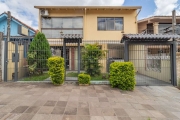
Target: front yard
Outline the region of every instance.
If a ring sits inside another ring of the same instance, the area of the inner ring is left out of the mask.
[[[102,81],[106,80],[107,82],[108,78],[108,73],[102,73],[101,75],[97,76],[91,76],[91,80],[94,81]],[[78,73],[72,72],[70,72],[66,74],[66,77],[78,77]]]
[[[31,76],[21,79],[21,81],[43,81],[47,79],[48,77],[49,79],[49,77],[48,73],[44,73],[41,75],[35,75]]]

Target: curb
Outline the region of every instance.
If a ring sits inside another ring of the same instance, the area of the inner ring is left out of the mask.
[[[90,81],[90,85],[108,85],[111,83],[108,81]],[[19,83],[53,83],[50,81],[16,81]],[[72,81],[71,82],[67,81],[67,82],[65,80],[65,84],[66,83],[72,83]],[[77,81],[73,81],[73,82],[77,83]]]

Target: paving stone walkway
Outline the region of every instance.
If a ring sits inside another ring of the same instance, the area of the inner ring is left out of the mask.
[[[102,85],[80,86],[73,84],[66,84],[62,86],[54,86],[49,83],[0,83],[0,119],[5,120],[148,120],[149,117],[152,120],[180,120],[180,91],[172,86],[159,86],[147,87],[137,86],[133,92],[122,91],[118,89],[114,89],[107,85]]]

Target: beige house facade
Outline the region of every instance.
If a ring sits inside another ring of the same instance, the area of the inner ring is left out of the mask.
[[[57,36],[47,36],[49,41],[50,40],[55,38],[59,40],[58,35],[62,32],[65,34],[82,34],[83,36],[83,40],[121,40],[123,33],[130,33],[134,34],[138,32],[137,26],[137,22],[138,10],[142,8],[139,6],[78,6],[35,6],[35,8],[39,9],[39,30],[45,33],[46,35],[46,33],[45,29],[52,30],[56,30],[52,32],[55,32]],[[46,15],[41,14],[45,11]],[[72,22],[76,23],[75,24],[71,23],[71,18],[72,20],[73,18]],[[49,25],[45,24],[46,21]],[[74,30],[73,32],[71,31]]]
[[[39,30],[45,34],[49,42],[50,46],[54,49],[58,49],[62,51],[62,43],[58,42],[56,43],[52,41],[59,41],[61,34],[78,34],[82,35],[82,41],[85,43],[89,41],[92,43],[98,42],[103,50],[108,50],[110,45],[111,48],[118,46],[115,44],[120,44],[120,41],[124,33],[129,33],[134,34],[138,33],[137,21],[137,17],[141,8],[140,6],[35,6],[35,8],[39,9]],[[78,53],[77,50],[77,46],[69,43],[68,48],[68,53],[66,56],[68,60],[67,62],[69,70],[77,70],[78,65],[78,61],[77,57]],[[122,58],[122,60],[124,56],[120,53],[123,52],[115,49],[111,50],[107,56],[110,57]],[[104,58],[101,62],[103,67],[102,70],[103,73],[107,72],[107,59],[109,58]],[[61,51],[61,56],[63,54]],[[80,45],[83,46],[83,44]]]

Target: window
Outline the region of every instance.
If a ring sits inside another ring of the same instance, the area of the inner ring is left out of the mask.
[[[147,45],[146,48],[147,48],[146,59],[146,70],[150,71],[161,72],[161,67],[162,61],[163,61],[167,60],[166,61],[170,60],[170,47],[169,45],[165,46],[167,45]]]
[[[72,18],[63,18],[63,28],[73,28],[72,25],[73,27],[72,22]]]
[[[83,19],[79,17],[75,18],[73,18],[73,28],[83,28]]]
[[[172,34],[172,24],[159,24],[158,28],[159,32],[159,34]]]
[[[51,28],[52,26],[52,24],[50,23],[52,23],[50,18],[45,18],[47,19],[43,18],[42,19],[42,28]]]
[[[117,17],[118,18],[114,18],[108,17],[109,18],[98,17],[98,21],[97,19],[98,23],[98,30],[103,31],[119,31],[123,30],[123,18]]]
[[[42,18],[42,31],[46,36],[48,38],[60,38],[60,32],[62,32],[64,34],[83,34],[83,18],[81,17],[65,17],[61,18]]]
[[[63,19],[61,18],[52,18],[52,28],[63,28]]]
[[[149,56],[148,60],[147,58],[147,70],[156,71],[157,72],[161,72],[161,60],[160,56],[150,56],[152,57]]]
[[[56,28],[81,28],[82,30],[83,26],[83,18],[81,17],[73,17],[71,18],[42,18],[42,28],[53,28],[51,29]]]

